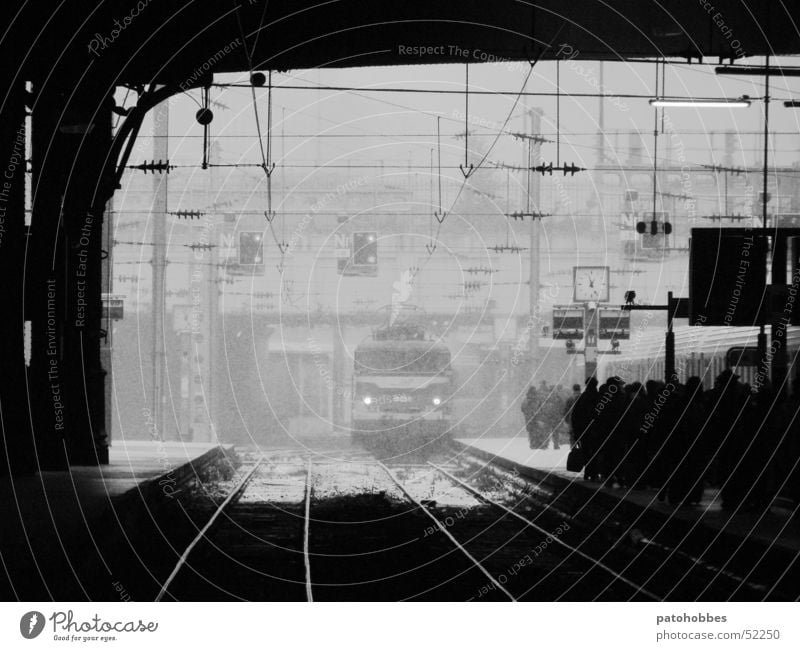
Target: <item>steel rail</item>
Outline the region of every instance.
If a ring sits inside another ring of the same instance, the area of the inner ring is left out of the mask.
[[[610,574],[616,579],[655,601],[663,601],[662,598],[626,578],[602,562],[595,559],[579,549],[567,543],[527,518],[519,514],[475,489],[442,468],[428,461],[428,465],[444,475],[482,501],[499,508],[505,512],[550,538],[555,542],[573,553],[590,562],[596,567]]]
[[[465,557],[483,574],[488,578],[490,582],[504,594],[513,602],[517,601],[515,597],[502,585],[498,582],[484,566],[462,545],[455,538],[431,511],[410,494],[399,480],[386,465],[379,461],[375,462],[384,470],[393,482],[407,498],[411,502],[431,519],[436,526]]]
[[[734,583],[743,585],[754,591],[763,593],[768,592],[768,587],[749,580],[729,570],[724,570],[716,566],[710,561],[658,542],[652,540],[641,534],[637,536],[632,533],[631,542],[644,548],[651,548],[681,559],[692,564],[702,571],[712,573],[716,578],[723,577]],[[472,464],[491,471],[501,481],[512,482],[516,481],[525,482],[508,470],[495,466],[486,466],[484,461],[467,452],[464,457]],[[519,488],[525,493],[525,498],[540,504],[542,508],[567,520],[574,520],[573,516],[537,499],[534,495]]]
[[[194,549],[206,536],[219,517],[229,505],[243,493],[252,477],[261,464],[264,459],[259,459],[252,468],[217,508],[211,517],[187,547],[179,559],[176,565],[161,587],[155,601],[160,602],[167,593],[171,584],[185,565],[191,553]]]

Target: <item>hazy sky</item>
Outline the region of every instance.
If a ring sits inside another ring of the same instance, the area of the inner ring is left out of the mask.
[[[363,69],[295,71],[273,75],[273,159],[280,161],[284,151],[278,139],[286,133],[286,163],[345,160],[355,163],[429,163],[431,147],[435,146],[436,116],[441,116],[443,166],[457,165],[464,160],[463,141],[451,136],[464,130],[466,99],[460,92],[465,88],[465,66],[438,65]],[[508,93],[501,96],[471,95],[469,99],[469,122],[474,132],[496,133],[510,117],[506,130],[522,130],[520,116],[527,108],[538,107],[544,111],[543,133],[554,140],[556,132],[556,98],[551,96],[520,97],[515,107],[516,94],[521,90],[529,67],[525,62],[470,65],[470,90]],[[601,85],[599,63],[569,60],[560,62],[560,98],[561,159],[590,165],[594,163],[600,99],[572,95],[596,92]],[[654,110],[646,101],[654,95],[655,66],[651,64],[605,63],[602,86],[608,93],[639,94],[646,97],[604,100],[604,126],[606,130],[641,130],[647,147],[651,145]],[[728,130],[742,131],[743,147],[760,149],[759,136],[747,132],[763,130],[762,102],[756,101],[748,109],[668,109],[674,130],[682,136],[688,162],[708,163],[710,157],[703,133]],[[211,135],[220,138],[227,161],[260,162],[250,89],[246,88],[214,89],[213,98],[229,106],[228,110],[216,109]],[[667,66],[665,94],[669,96],[737,97],[745,94],[755,98],[763,95],[763,78],[715,76],[713,65],[691,66],[680,64]],[[173,103],[172,135],[186,138],[173,140],[173,160],[198,161],[200,127],[191,118],[198,105],[184,96]],[[800,124],[799,111],[782,107],[782,100],[792,97],[796,79],[773,79],[770,122],[773,130],[796,133]],[[536,66],[525,87],[527,92],[555,93],[556,63],[544,62]],[[280,89],[284,86],[320,86],[456,90],[458,94]],[[777,161],[782,164],[795,160],[800,139],[795,135],[782,135],[777,142]],[[499,138],[489,158],[519,160],[519,146],[506,136]],[[266,134],[266,88],[257,90],[262,132]],[[217,76],[216,82],[244,81],[246,75]],[[556,159],[556,145],[545,144],[543,157]],[[621,143],[616,155],[624,159],[629,143]],[[750,152],[751,160],[761,159],[760,154]],[[481,158],[476,151],[468,159]],[[198,100],[198,90],[190,94]]]

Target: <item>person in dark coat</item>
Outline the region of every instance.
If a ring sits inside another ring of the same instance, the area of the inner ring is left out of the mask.
[[[537,433],[536,419],[540,404],[540,401],[535,387],[531,386],[527,391],[521,406],[529,442],[530,449],[534,449],[539,447],[539,443]]]
[[[665,438],[664,418],[662,413],[663,405],[662,393],[666,387],[663,383],[653,380],[648,380],[645,385],[647,405],[647,410],[641,428],[640,440],[643,444],[645,463],[644,476],[642,482],[645,486],[661,489],[665,478],[664,458],[662,449]]]
[[[689,504],[699,504],[703,496],[705,471],[709,464],[710,458],[705,446],[703,434],[706,418],[702,381],[696,376],[689,379],[680,400],[676,402],[676,406],[682,409],[674,425],[675,446],[672,456],[674,465],[668,485],[667,494],[670,504],[677,506]]]
[[[634,382],[625,386],[626,400],[626,405],[622,421],[622,430],[626,452],[623,464],[625,484],[638,489],[643,487],[643,475],[647,459],[643,437],[642,425],[649,406],[641,382]]]
[[[752,408],[750,392],[738,381],[738,376],[730,370],[725,370],[716,379],[714,389],[709,392],[708,407],[709,412],[708,425],[713,433],[712,447],[718,460],[718,469],[723,508],[734,509],[741,505],[747,491],[747,472],[743,467],[742,461],[747,447],[748,427],[751,423],[749,413]]]
[[[778,490],[796,503],[800,503],[800,376],[793,381],[793,390],[787,398],[780,402],[775,412],[776,419],[775,424],[777,440],[776,468],[776,482]]]
[[[777,394],[774,390],[770,381],[766,380],[753,395],[749,429],[750,433],[750,440],[745,452],[743,462],[746,475],[745,480],[748,491],[745,500],[745,507],[761,512],[768,509],[777,492],[776,468],[777,463],[776,455],[780,442],[781,417]]]
[[[575,383],[572,387],[572,393],[565,401],[563,418],[569,432],[570,446],[574,447],[577,441],[578,437],[572,423],[572,416],[573,410],[581,395],[581,386]]]
[[[543,433],[540,447],[546,450],[549,446],[549,442],[552,441],[554,450],[560,449],[560,431],[563,415],[563,399],[559,391],[554,388],[550,388],[543,399],[542,411]]]
[[[595,416],[594,411],[598,397],[597,387],[598,383],[597,378],[593,376],[586,380],[586,388],[572,409],[572,427],[577,439],[577,443],[581,447],[585,461],[584,480],[593,481],[597,479],[599,474],[595,445],[596,441],[594,424]]]
[[[596,408],[597,438],[598,442],[597,447],[601,474],[604,482],[608,485],[615,483],[624,485],[622,466],[625,450],[625,433],[623,427],[623,418],[627,401],[623,388],[625,383],[618,377],[614,376],[609,378],[600,390]]]
[[[675,476],[676,471],[684,457],[687,444],[686,425],[682,418],[686,403],[684,387],[676,377],[663,385],[655,402],[655,408],[657,412],[657,420],[656,433],[660,444],[656,452],[655,464],[658,469],[657,481],[660,490],[658,498],[662,501],[669,497],[669,487]]]

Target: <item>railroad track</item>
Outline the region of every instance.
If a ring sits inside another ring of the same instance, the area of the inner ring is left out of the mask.
[[[309,481],[310,468],[298,452],[281,451],[267,457],[255,458],[251,455],[246,471],[239,481],[231,486],[205,524],[186,547],[160,588],[156,601],[173,600],[220,601],[239,600],[273,600],[290,601],[305,600],[307,580],[302,559],[305,505],[310,498]]]
[[[428,513],[436,511],[437,528],[456,541],[478,562],[491,577],[471,599],[484,600],[501,586],[502,593],[514,600],[591,600],[602,599],[618,601],[639,600],[660,600],[659,596],[569,541],[570,522],[564,520],[544,526],[504,505],[505,490],[496,491],[495,497],[457,477],[450,471],[433,462],[413,469],[424,485],[430,482],[434,487],[427,501],[436,508],[427,507]],[[465,495],[473,498],[480,507],[463,506]],[[450,504],[440,504],[443,499]]]
[[[231,599],[330,600],[459,599],[475,591],[491,576],[454,539],[451,546],[424,541],[416,502],[388,498],[390,480],[403,487],[386,467],[376,463],[361,464],[361,483],[380,490],[357,491],[353,496],[328,485],[324,490],[331,494],[325,500],[317,499],[320,477],[343,474],[340,465],[306,458],[301,500],[276,505],[257,498],[260,490],[273,483],[268,467],[282,466],[286,483],[286,465],[300,467],[296,460],[275,459],[253,463],[187,547],[159,591],[156,600],[226,600]],[[383,487],[376,479],[385,474]],[[295,497],[300,492],[295,481]]]
[[[459,454],[460,470],[464,476],[483,483],[489,483],[488,476],[511,495],[516,506],[532,509],[537,513],[533,520],[554,523],[569,522],[575,547],[585,551],[597,562],[643,586],[650,595],[661,600],[682,601],[705,600],[741,600],[756,601],[770,598],[783,600],[792,599],[763,582],[759,583],[744,572],[736,572],[725,568],[725,564],[687,553],[681,550],[650,539],[638,530],[615,521],[613,514],[599,518],[584,512],[584,508],[560,510],[558,496],[512,472],[468,455]],[[455,481],[465,484],[462,480],[450,477]]]
[[[549,530],[436,464],[387,465],[359,456],[344,464],[290,451],[254,461],[239,481],[232,486],[211,517],[186,548],[159,591],[156,600],[456,600],[659,599],[654,594],[564,539],[567,528]],[[462,505],[456,509],[443,503],[448,498]]]

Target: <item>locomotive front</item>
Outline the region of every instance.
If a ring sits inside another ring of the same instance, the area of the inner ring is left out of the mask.
[[[425,339],[423,331],[416,329],[394,328],[379,332],[356,348],[354,355],[352,422],[352,437],[358,441],[384,441],[399,440],[422,443],[440,439],[450,431],[450,401],[452,394],[452,375],[449,350],[442,344]]]

